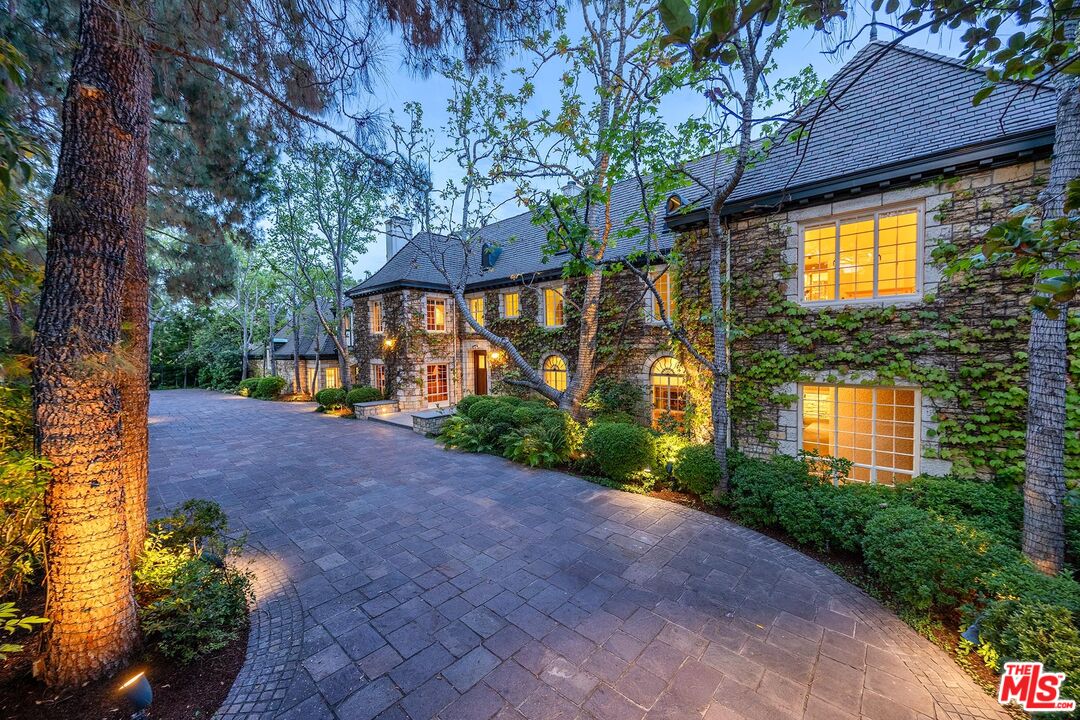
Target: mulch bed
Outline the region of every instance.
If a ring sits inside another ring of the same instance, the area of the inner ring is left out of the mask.
[[[129,718],[132,712],[124,699],[116,693],[121,682],[140,670],[144,670],[153,687],[154,700],[146,715],[153,720],[204,720],[212,716],[224,700],[245,659],[248,631],[246,626],[234,641],[220,651],[183,666],[148,651],[135,658],[127,670],[72,690],[57,691],[47,688],[32,678],[27,651],[0,667],[0,717],[4,720],[117,720]]]

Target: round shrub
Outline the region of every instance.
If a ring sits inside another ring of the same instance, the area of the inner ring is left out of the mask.
[[[824,521],[815,503],[811,488],[798,485],[788,485],[777,491],[773,498],[773,507],[780,526],[798,542],[820,549],[826,548],[828,536]]]
[[[863,542],[863,552],[866,565],[898,600],[913,610],[925,612],[934,607],[953,607],[969,600],[987,564],[986,553],[991,547],[990,538],[986,534],[939,517],[919,508],[901,505],[880,511],[868,522]]]
[[[259,378],[247,378],[239,383],[237,390],[238,394],[244,397],[248,397],[252,395],[256,389],[260,380]]]
[[[485,398],[471,404],[467,412],[469,418],[474,421],[482,421],[486,419],[490,413],[499,408],[504,407],[499,401],[489,398]]]
[[[515,415],[517,408],[504,404],[500,403],[485,416],[484,420],[491,424],[507,425],[513,427],[515,424]]]
[[[793,485],[804,487],[815,483],[808,470],[807,466],[796,458],[778,454],[768,460],[746,458],[739,461],[731,479],[731,491],[734,514],[741,523],[756,527],[772,526],[778,522],[774,507],[774,497],[781,489]]]
[[[643,427],[631,424],[594,422],[585,433],[582,449],[589,462],[602,474],[620,482],[626,481],[632,474],[645,470],[651,466],[654,458],[653,441],[652,435]]]
[[[673,473],[680,489],[694,493],[700,496],[709,496],[720,479],[722,472],[722,468],[715,456],[713,447],[709,445],[689,445],[679,450],[676,455]]]
[[[276,376],[269,376],[259,379],[252,396],[262,399],[276,399],[287,384],[284,378]]]
[[[485,396],[477,395],[469,395],[460,399],[456,404],[456,410],[458,414],[468,416],[471,407],[478,402],[489,399]]]
[[[382,399],[382,394],[378,389],[368,386],[359,386],[353,388],[347,393],[345,402],[350,407],[356,404],[360,403],[377,401]]]
[[[548,413],[547,409],[527,404],[518,407],[513,410],[513,421],[515,425],[522,428],[538,424]]]
[[[316,402],[325,409],[338,409],[344,407],[346,400],[346,391],[341,388],[325,388],[316,393],[315,398]]]

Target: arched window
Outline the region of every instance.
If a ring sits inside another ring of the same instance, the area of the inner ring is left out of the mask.
[[[650,380],[652,411],[652,420],[655,425],[663,415],[669,415],[680,421],[684,415],[686,406],[686,392],[684,371],[682,366],[674,357],[666,356],[655,361],[650,369]]]
[[[567,379],[568,375],[566,362],[563,358],[557,355],[550,355],[543,361],[543,378],[546,384],[558,391],[564,391],[567,386]]]

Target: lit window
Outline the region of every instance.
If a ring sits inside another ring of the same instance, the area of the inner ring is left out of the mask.
[[[383,324],[382,301],[378,300],[374,300],[370,302],[369,310],[370,318],[370,332],[373,334],[382,334],[384,331]]]
[[[650,369],[650,382],[652,413],[652,421],[655,426],[663,416],[670,416],[677,420],[681,420],[685,414],[686,404],[686,396],[685,375],[681,363],[673,357],[667,356],[656,360]]]
[[[315,369],[312,365],[306,368],[306,389],[309,394],[313,394],[317,391]]]
[[[470,298],[469,307],[470,313],[480,326],[484,326],[485,322],[484,313],[485,308],[484,297]]]
[[[520,315],[520,294],[517,292],[509,292],[502,295],[502,314],[504,318],[518,318]]]
[[[386,380],[385,365],[381,363],[370,363],[370,369],[371,385],[385,395],[386,391]]]
[[[565,361],[562,357],[555,355],[551,355],[544,360],[543,367],[543,378],[545,383],[556,390],[561,392],[565,390],[567,386],[567,366]]]
[[[329,388],[336,388],[340,387],[339,367],[327,367],[325,370],[325,383],[324,387]]]
[[[652,277],[653,284],[656,290],[656,294],[649,292],[648,303],[648,317],[650,321],[657,322],[661,322],[664,315],[671,317],[672,308],[670,275],[666,270]],[[658,294],[663,306],[658,305],[656,296]]]
[[[803,234],[803,299],[808,302],[864,299],[914,294],[916,290],[918,261],[918,211],[909,210],[901,212],[888,212],[806,228]]]
[[[430,364],[426,366],[426,398],[429,403],[443,402],[448,401],[448,368],[447,364]]]
[[[544,325],[547,327],[558,327],[563,325],[563,309],[564,299],[562,290],[553,288],[545,288],[543,292],[544,308]]]
[[[444,299],[428,298],[426,305],[427,310],[426,315],[426,329],[431,332],[444,332],[446,328],[446,305]]]
[[[817,451],[820,455],[846,458],[854,463],[849,478],[856,481],[890,484],[911,479],[916,469],[916,440],[917,434],[916,391],[909,388],[898,388],[804,385],[801,390],[802,404],[802,448],[808,451]]]

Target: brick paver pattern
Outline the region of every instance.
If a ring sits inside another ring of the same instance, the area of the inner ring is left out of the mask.
[[[867,596],[817,562],[756,532],[676,504],[603,488],[562,473],[529,469],[495,457],[451,452],[400,427],[317,415],[310,404],[271,403],[201,391],[154,392],[151,409],[151,509],[164,509],[193,496],[220,501],[236,530],[248,532],[246,559],[257,576],[258,607],[253,611],[247,661],[218,716],[230,718],[438,718],[450,719],[522,718],[840,720],[904,720],[1008,717],[944,654]]]

